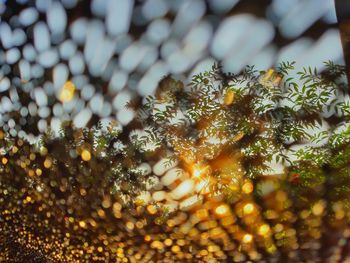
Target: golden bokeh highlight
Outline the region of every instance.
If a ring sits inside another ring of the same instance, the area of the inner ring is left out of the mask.
[[[63,86],[60,91],[59,96],[59,100],[62,102],[68,102],[72,100],[74,98],[75,90],[76,89],[74,83],[70,81],[67,81]]]
[[[250,234],[245,234],[243,237],[242,241],[245,243],[249,243],[253,241],[253,236]]]
[[[244,183],[242,187],[242,191],[246,194],[248,194],[252,193],[252,192],[254,188],[252,183],[251,182],[247,182],[245,183]]]
[[[245,215],[247,215],[253,213],[254,209],[254,205],[252,203],[248,203],[243,206],[243,211]]]
[[[81,157],[83,161],[90,161],[91,157],[91,154],[89,150],[85,149],[83,149],[81,153]]]
[[[264,224],[260,226],[258,230],[258,234],[263,236],[267,235],[270,231],[270,228],[268,224]]]
[[[215,210],[215,212],[216,214],[221,216],[225,215],[229,213],[229,209],[228,205],[224,204],[220,204],[222,205],[217,206]]]

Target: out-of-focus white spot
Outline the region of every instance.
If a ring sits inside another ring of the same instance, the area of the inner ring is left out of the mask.
[[[36,52],[34,48],[31,44],[26,44],[23,48],[23,50],[22,50],[24,58],[29,61],[34,61],[36,57]]]
[[[159,202],[165,199],[166,195],[166,192],[164,191],[155,191],[152,195],[153,200],[157,202]]]
[[[96,114],[100,114],[101,110],[102,112],[103,102],[103,98],[102,94],[98,93],[93,96],[89,103],[89,106],[92,112]]]
[[[38,13],[36,9],[32,7],[31,8],[27,8],[21,11],[21,12],[19,15],[19,22],[24,26],[28,26],[34,23],[38,18]]]
[[[18,89],[12,88],[9,93],[10,95],[10,99],[11,97],[12,102],[17,102],[19,100],[19,96],[17,90]],[[18,111],[20,107],[21,106],[19,106]]]
[[[186,36],[184,40],[184,53],[191,57],[195,57],[199,55],[200,53],[204,51],[211,39],[213,30],[211,25],[207,22],[200,22],[195,26],[194,26]]]
[[[186,195],[192,192],[194,188],[195,185],[193,181],[188,179],[184,181],[171,192],[171,196],[176,200],[180,199]]]
[[[79,0],[61,0],[61,1],[63,5],[66,9],[70,9],[76,6],[76,5],[78,1]]]
[[[35,99],[38,106],[46,106],[48,101],[47,96],[43,89],[41,88],[35,88],[34,91]]]
[[[276,55],[277,49],[275,46],[271,45],[264,48],[247,63],[249,65],[254,65],[256,69],[260,70],[264,70],[269,68],[272,67],[276,59],[275,57]]]
[[[85,46],[84,51],[84,56],[87,63],[89,63],[91,60],[94,54],[97,49],[99,42],[103,39],[104,33],[104,27],[102,22],[98,20],[94,20],[89,23],[89,24],[87,33]]]
[[[6,77],[2,78],[0,80],[0,92],[3,92],[9,89],[10,85],[10,82],[8,78]]]
[[[51,119],[50,126],[52,131],[54,132],[55,136],[59,136],[59,134],[61,127],[61,122],[59,118],[54,117],[54,118]]]
[[[185,175],[185,174],[184,170],[178,168],[174,168],[166,172],[166,174],[161,178],[161,182],[162,182],[164,186],[168,186],[175,182],[177,180],[178,180],[182,179]]]
[[[60,103],[56,103],[53,107],[53,112],[55,116],[61,116],[63,113],[63,108],[61,104]]]
[[[57,50],[53,48],[50,49],[45,51],[40,54],[39,53],[38,62],[39,63],[44,67],[47,68],[51,67],[57,63],[59,58]]]
[[[50,6],[52,4],[52,0],[36,0],[36,5],[37,9],[41,12],[45,12]]]
[[[169,39],[168,41],[164,42],[162,46],[161,47],[161,56],[165,59],[166,59],[171,55],[176,52],[180,50],[180,44],[177,40],[173,39]]]
[[[211,9],[216,13],[220,14],[229,12],[239,1],[240,0],[209,0],[209,4]]]
[[[62,59],[69,60],[75,53],[77,48],[75,43],[72,40],[68,39],[61,44],[59,48],[60,56]]]
[[[155,90],[159,82],[162,78],[168,74],[169,70],[168,66],[163,62],[162,61],[158,61],[151,67],[141,79],[138,84],[137,89],[138,93],[143,96],[149,95],[153,93]]]
[[[332,7],[332,1],[327,0],[323,1],[315,0],[309,0],[307,1],[301,1],[294,5],[290,11],[282,20],[279,26],[279,29],[282,35],[288,38],[294,38],[298,36],[304,32],[308,28],[322,16]]]
[[[58,92],[62,87],[67,80],[68,78],[69,72],[67,67],[65,64],[61,63],[61,64],[56,65],[53,70],[53,81],[55,89]]]
[[[3,96],[1,99],[1,105],[4,112],[11,112],[13,108],[13,105],[11,101],[7,96]]]
[[[122,52],[129,46],[130,46],[133,41],[132,37],[130,35],[126,34],[121,34],[116,37],[116,45],[115,52],[116,54],[120,54]]]
[[[36,116],[37,112],[37,106],[34,102],[30,102],[28,105],[29,114],[32,116]]]
[[[43,22],[38,22],[34,27],[34,45],[36,49],[40,52],[46,50],[50,47],[50,38],[49,31],[45,23]]]
[[[100,117],[102,118],[109,117],[112,112],[112,108],[111,104],[107,101],[104,101],[103,106],[100,112]]]
[[[313,42],[311,39],[307,38],[299,38],[299,39],[284,47],[280,49],[277,60],[277,63],[284,62],[282,61],[287,61],[291,62],[293,61],[297,61],[301,54],[303,54],[306,50],[312,46]]]
[[[119,93],[118,94],[118,95],[114,97],[113,102],[113,107],[117,110],[123,110],[121,109],[125,108],[127,102],[130,101],[131,97],[130,93],[127,91],[123,91]]]
[[[171,28],[170,27],[170,22],[166,19],[158,19],[151,22],[148,27],[147,30],[146,34],[148,39],[153,43],[158,45],[159,44],[162,42],[169,36]]]
[[[149,50],[149,48],[141,43],[138,42],[134,42],[133,44],[126,49],[124,51],[121,55],[119,63],[120,63],[121,68],[122,68],[128,72],[133,71],[141,61],[146,54]]]
[[[339,32],[337,29],[330,29],[323,34],[311,48],[307,50],[301,55],[299,60],[297,61],[296,68],[300,70],[303,66],[307,65],[311,67],[315,67],[320,70],[324,69],[325,65],[324,62],[329,60],[334,61],[343,56],[342,47]]]
[[[170,55],[167,59],[168,66],[171,73],[176,74],[182,73],[183,72],[191,66],[191,61],[189,57],[180,50]]]
[[[243,45],[238,49],[231,50],[230,54],[226,57],[223,63],[223,69],[228,72],[237,73],[252,59],[253,59],[256,54],[266,45],[273,39],[275,31],[271,23],[267,21],[263,20],[257,20],[249,29],[249,34],[244,36],[240,41]]]
[[[4,48],[7,49],[11,48],[12,46],[12,32],[10,27],[7,23],[3,22],[0,25],[0,34],[1,42]]]
[[[204,14],[206,9],[205,3],[201,0],[194,0],[190,1],[182,1],[182,3],[179,11],[176,16],[175,20],[173,24],[173,35],[177,37],[181,37],[190,30],[190,29],[195,23],[199,21]]]
[[[195,75],[206,71],[210,71],[212,67],[217,61],[215,59],[211,58],[207,58],[203,60],[197,63],[197,64],[189,75],[189,80]]]
[[[81,74],[83,73],[85,69],[85,65],[84,61],[83,56],[80,52],[77,52],[74,56],[69,59],[69,67],[72,74],[75,75]]]
[[[89,64],[89,70],[91,75],[97,77],[95,76],[100,76],[107,65],[107,64],[112,56],[115,48],[115,41],[109,40],[111,39],[103,38],[105,39],[100,39],[99,43]]]
[[[202,204],[203,200],[203,196],[199,195],[194,195],[186,199],[181,202],[179,208],[183,211],[187,211],[198,205]]]
[[[129,122],[133,120],[135,113],[132,109],[124,108],[117,113],[117,118],[119,122],[123,125],[127,125]]]
[[[134,3],[134,0],[119,0],[117,1],[109,1],[108,3],[106,20],[106,24],[107,30],[110,35],[115,36],[121,33],[124,33],[128,32]]]
[[[154,47],[150,47],[148,51],[141,61],[137,68],[138,71],[143,73],[144,72],[152,66],[156,61],[158,57],[158,49],[157,49]]]
[[[38,113],[39,117],[43,118],[47,118],[50,114],[50,108],[48,107],[40,107],[38,111]]]
[[[153,173],[158,176],[162,175],[163,174],[168,170],[174,168],[179,163],[175,160],[173,161],[168,158],[163,158],[157,162],[153,167]]]
[[[111,93],[115,93],[121,90],[126,85],[128,78],[128,74],[125,72],[121,70],[115,70],[113,74],[111,80],[110,80],[108,88]]]
[[[6,53],[6,60],[8,64],[12,64],[16,63],[19,59],[21,54],[20,55],[20,51],[16,48],[13,48],[9,50]]]
[[[12,35],[12,39],[14,47],[15,46],[19,46],[23,45],[26,41],[27,40],[27,36],[23,30],[18,28],[17,28],[13,31]]]
[[[242,39],[248,31],[250,31],[253,24],[255,20],[252,15],[243,14],[227,18],[220,24],[214,36],[210,49],[213,55],[218,59],[223,59],[231,50],[236,49],[240,49],[245,45],[242,45]]]
[[[163,0],[148,0],[143,4],[142,8],[142,12],[145,18],[149,20],[151,20],[155,18],[165,16],[167,12],[169,7],[167,2]]]
[[[272,4],[271,5],[272,10],[275,15],[280,18],[286,15],[289,11],[293,9],[297,3],[301,1],[299,0],[273,0]]]
[[[90,109],[89,108],[85,108],[85,109],[79,112],[74,118],[73,123],[76,126],[74,127],[80,128],[85,127],[88,122],[90,119],[92,115],[92,113]]]
[[[335,6],[335,1],[328,0],[331,2],[328,10],[324,16],[323,16],[322,20],[327,23],[330,24],[336,24],[338,22],[337,19],[336,11]]]
[[[84,109],[85,103],[82,99],[77,99],[74,106],[72,111],[72,115],[78,114],[80,111]]]
[[[78,44],[82,44],[85,42],[88,26],[88,20],[85,18],[79,18],[73,22],[70,26],[70,34],[73,40]]]
[[[44,71],[43,67],[38,64],[35,64],[31,66],[31,74],[33,78],[39,78],[43,76],[44,72]]]
[[[107,5],[108,1],[106,0],[93,0],[91,3],[91,12],[96,16],[100,17],[104,17],[106,14]]]
[[[93,96],[95,92],[95,88],[90,84],[84,86],[81,92],[81,97],[86,100],[88,100]]]
[[[67,15],[64,8],[63,7],[60,2],[56,1],[54,1],[50,6],[48,10],[47,11],[47,22],[50,29],[53,34],[61,34],[65,30],[67,23]]]

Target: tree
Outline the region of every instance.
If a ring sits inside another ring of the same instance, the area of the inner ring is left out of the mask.
[[[49,131],[42,135],[35,145],[2,132],[0,141],[2,151],[0,204],[2,208],[1,235],[12,246],[35,252],[36,257],[46,256],[53,261],[78,260],[82,261],[123,259],[127,250],[130,258],[136,259],[139,252],[144,258],[154,255],[155,259],[179,260],[196,258],[208,261],[211,257],[227,261],[233,258],[277,260],[288,257],[292,262],[318,258],[310,252],[313,244],[320,244],[324,258],[339,240],[339,234],[348,223],[349,199],[350,104],[345,95],[347,91],[344,67],[328,62],[326,71],[320,74],[310,68],[304,69],[297,80],[288,76],[294,63],[282,63],[278,68],[260,72],[249,66],[240,75],[224,74],[219,66],[214,65],[211,71],[196,75],[188,85],[168,77],[162,80],[155,95],[145,99],[141,106],[133,101],[127,104],[138,112],[137,118],[125,128],[113,122],[106,126],[99,123],[95,128],[75,129],[71,123],[64,123],[58,138]],[[154,165],[165,156],[168,161],[163,163],[164,171],[177,165],[180,174],[160,191]],[[9,248],[4,253],[5,260],[15,253]],[[145,196],[156,193],[162,197],[146,200]],[[169,254],[167,248],[176,241],[178,245]],[[10,238],[19,233],[24,233],[14,240]],[[214,223],[213,231],[205,228]],[[181,203],[173,208],[168,203]],[[183,193],[176,195],[178,187]],[[199,189],[193,190],[195,182]]]

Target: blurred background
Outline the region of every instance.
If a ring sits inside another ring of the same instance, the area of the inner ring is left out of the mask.
[[[134,110],[125,108],[125,103],[131,99],[153,94],[160,79],[169,74],[186,82],[196,73],[210,69],[214,62],[220,62],[226,72],[239,73],[248,63],[263,71],[283,61],[296,61],[297,70],[309,66],[323,69],[325,61],[331,60],[340,64],[344,63],[343,54],[333,0],[146,0],[142,1],[124,0],[113,1],[105,0],[93,0],[89,1],[69,0],[56,1],[52,0],[0,0],[0,126],[11,135],[33,139],[38,134],[50,128],[57,134],[63,121],[72,121],[76,127],[90,126],[99,121],[117,120],[123,127],[135,118]]]

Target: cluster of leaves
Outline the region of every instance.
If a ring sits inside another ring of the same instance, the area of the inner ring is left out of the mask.
[[[50,131],[40,136],[36,142],[32,144],[25,140],[15,139],[8,136],[0,141],[3,152],[3,157],[8,161],[0,163],[0,173],[5,177],[11,178],[13,174],[20,175],[34,187],[40,186],[44,181],[54,185],[58,191],[64,187],[67,191],[79,195],[79,189],[84,188],[89,194],[100,192],[101,196],[107,191],[119,195],[121,201],[126,203],[145,189],[150,177],[150,170],[146,164],[147,159],[130,141],[129,137],[122,132],[122,128],[115,123],[109,123],[107,127],[99,123],[92,128],[76,129],[72,127],[71,123],[63,123],[58,136]],[[34,173],[38,168],[42,171],[39,176]],[[86,156],[82,156],[84,151]],[[34,161],[29,161],[31,157]]]
[[[25,147],[27,156],[31,151],[39,152],[42,147],[47,149],[53,164],[53,173],[66,173],[72,188],[78,183],[91,187],[96,180],[105,180],[103,184],[111,186],[112,192],[135,195],[145,189],[150,177],[140,166],[143,162],[150,162],[171,151],[176,154],[172,156],[186,164],[203,163],[210,163],[225,153],[240,152],[246,176],[253,178],[271,172],[271,163],[276,162],[289,167],[299,167],[301,162],[318,167],[329,165],[335,168],[342,167],[348,163],[349,139],[349,128],[338,128],[349,126],[350,103],[347,99],[344,67],[327,62],[325,71],[321,74],[309,68],[295,74],[293,63],[281,63],[278,68],[260,72],[249,66],[240,74],[236,75],[223,73],[219,65],[213,65],[212,70],[195,75],[187,87],[180,81],[167,77],[161,81],[155,95],[145,98],[145,102],[138,110],[138,117],[136,126],[121,130],[114,123],[105,128],[100,122],[95,128],[75,130],[70,124],[64,124],[58,138],[50,131],[43,135],[36,145]],[[92,158],[90,162],[81,161],[79,154],[85,149],[91,152]],[[5,153],[13,146],[15,140],[7,139],[7,146],[2,148]],[[212,180],[220,185],[221,171],[212,171],[218,180]],[[330,123],[333,127],[327,128],[324,123]],[[19,165],[13,160],[13,166]]]
[[[284,165],[287,177],[291,170],[300,168],[301,183],[305,186],[313,185],[311,172],[330,165],[340,163],[337,167],[347,165],[349,160],[345,153],[349,148],[349,129],[338,129],[349,124],[350,103],[347,94],[347,83],[345,77],[345,67],[326,62],[322,74],[311,68],[305,68],[300,72],[295,72],[293,63],[281,63],[278,68],[260,72],[249,66],[240,74],[236,75],[223,73],[219,65],[214,65],[210,71],[201,73],[194,77],[188,86],[168,77],[163,80],[156,95],[147,98],[145,104],[140,108],[139,121],[145,126],[153,128],[148,140],[173,151],[178,158],[186,163],[209,163],[219,157],[222,152],[238,151],[242,153],[246,176],[253,178],[273,172],[270,164],[276,162]],[[233,92],[233,101],[226,104],[226,96]],[[305,165],[316,169],[301,169]],[[345,154],[336,154],[340,150]],[[220,179],[214,181],[220,184]]]

